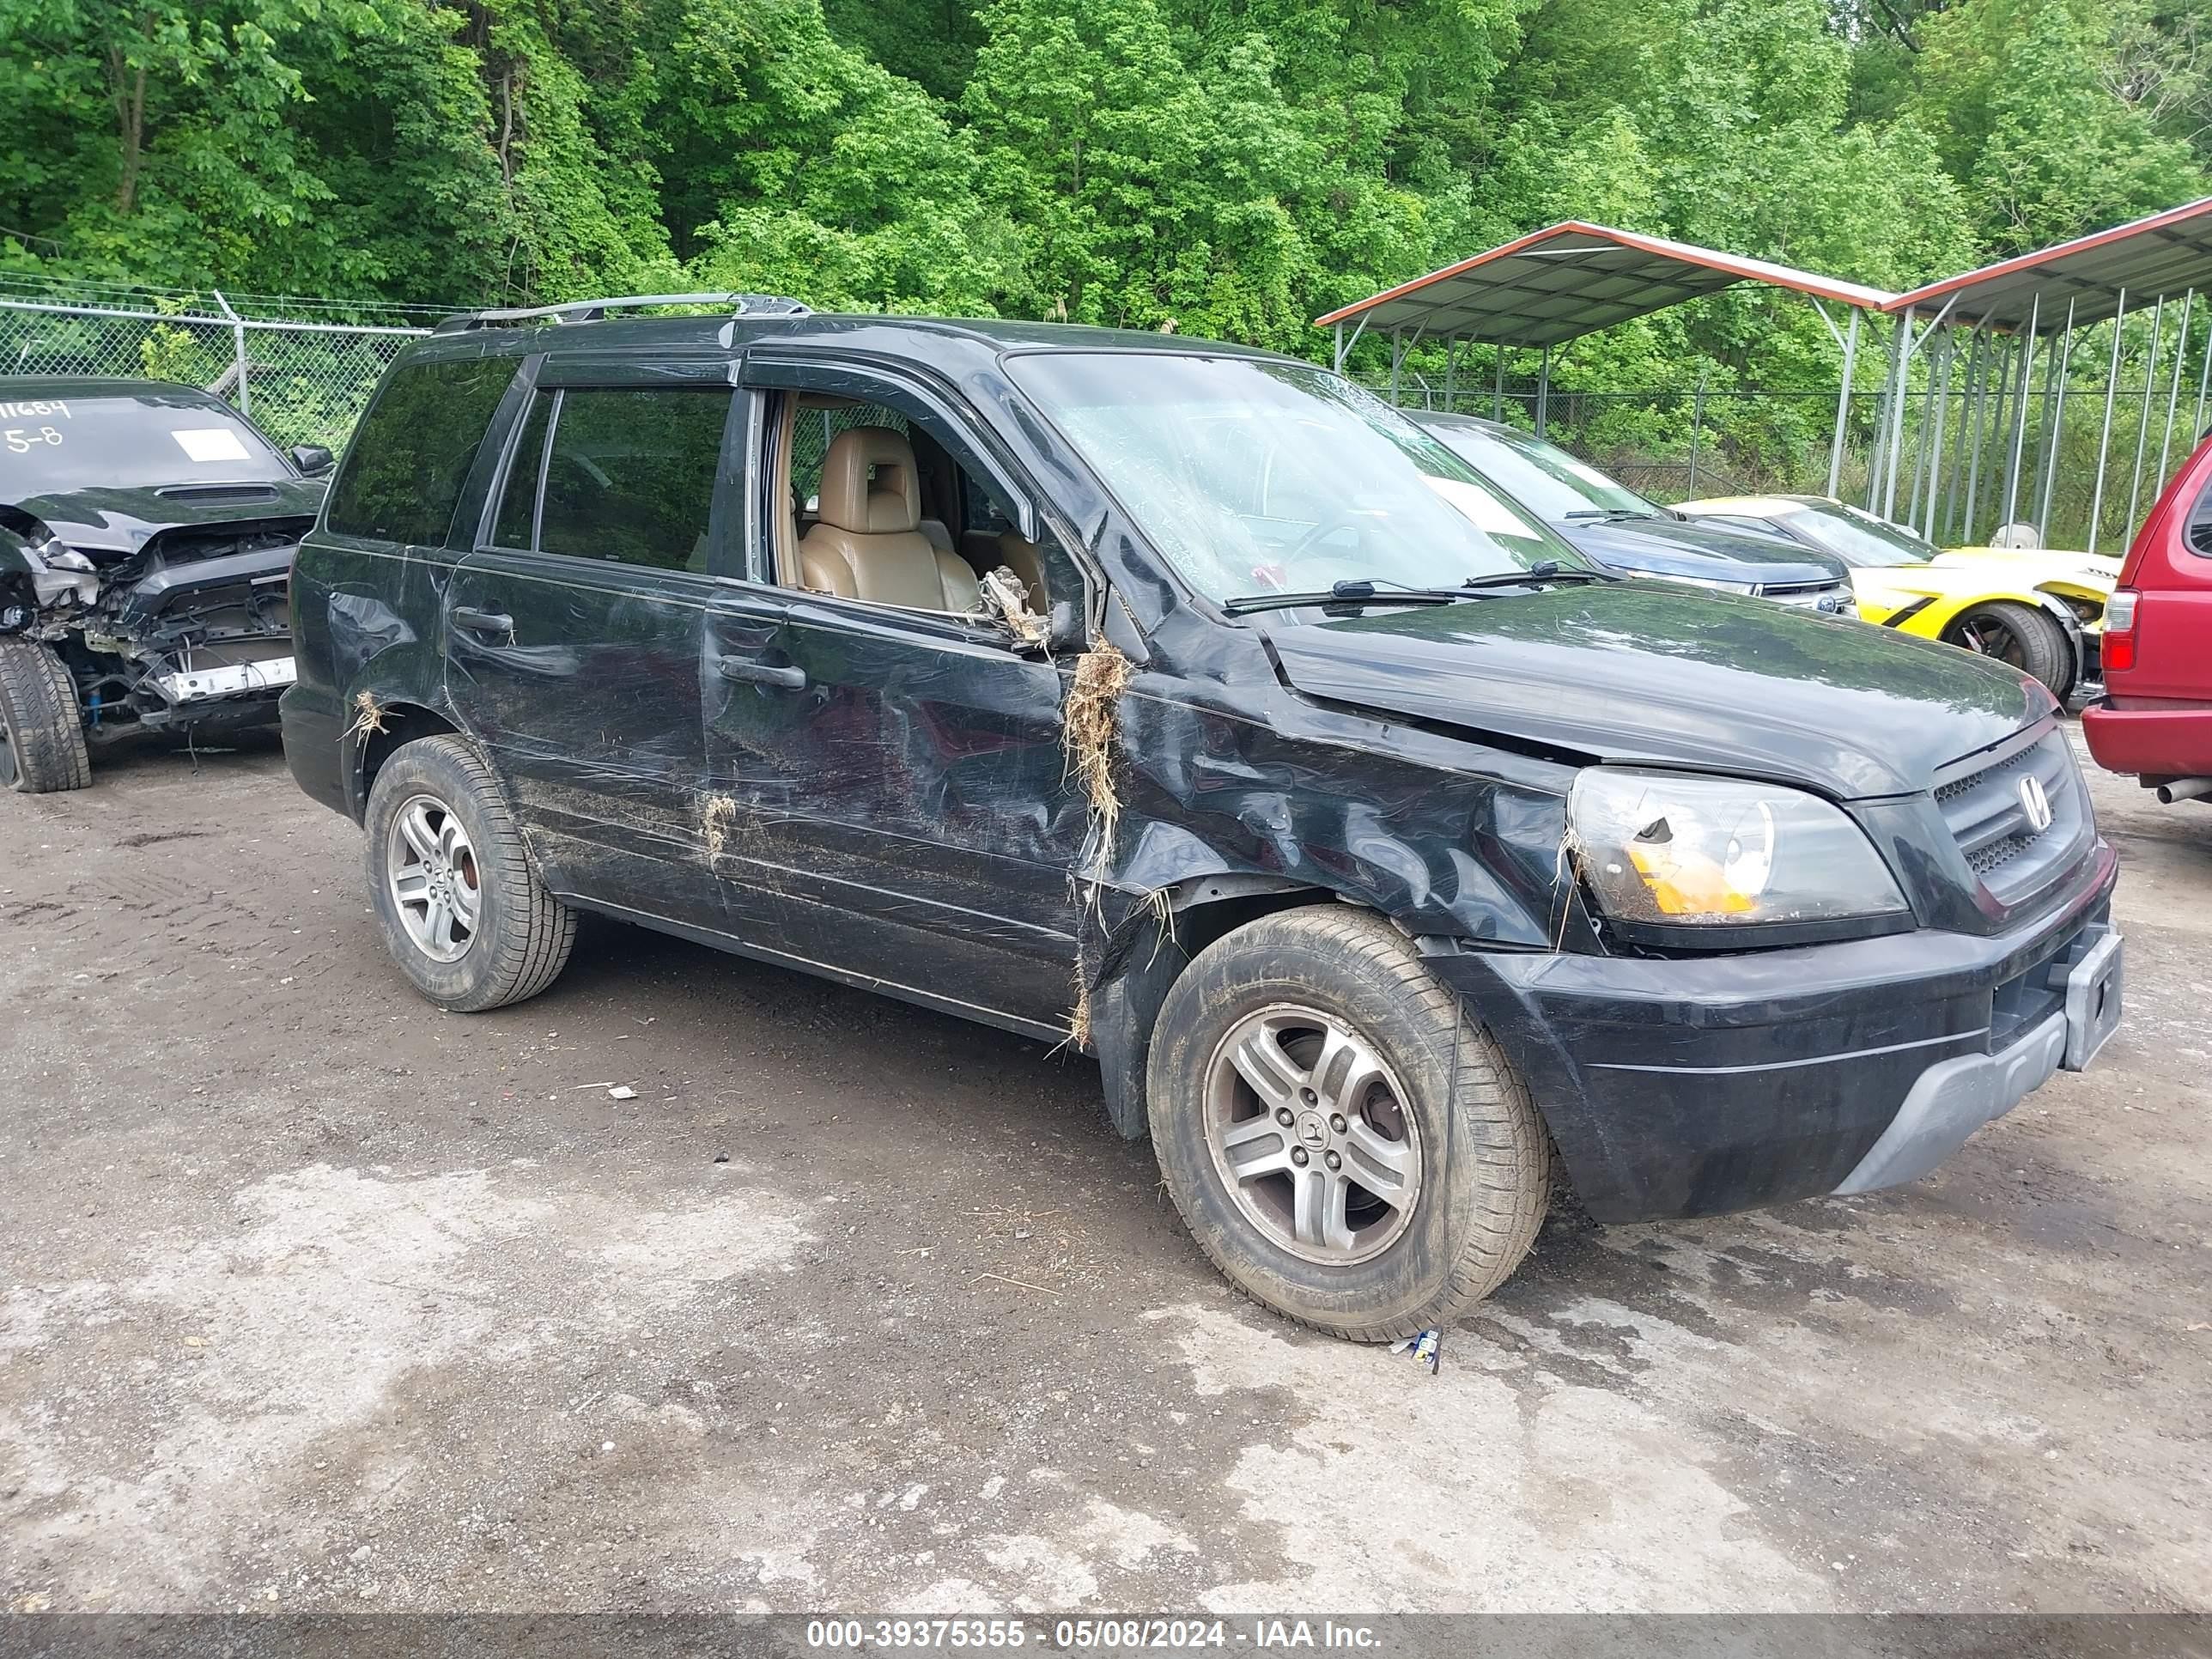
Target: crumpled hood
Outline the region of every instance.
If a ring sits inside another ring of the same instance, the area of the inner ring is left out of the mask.
[[[1574,547],[1609,567],[1623,571],[1761,584],[1796,586],[1843,581],[1846,571],[1839,560],[1789,541],[1678,520],[1657,518],[1553,521],[1553,527]]]
[[[2118,582],[2121,563],[2118,559],[2073,551],[1983,547],[1947,550],[1933,562],[1940,568],[1980,569],[1989,575],[2002,572],[2008,579],[2024,586],[2041,587],[2050,584],[2107,597]]]
[[[2002,559],[1952,558],[1946,555],[1934,562],[1910,565],[1856,567],[1850,573],[1853,589],[1866,620],[1884,623],[1894,614],[1925,599],[1964,605],[1986,599],[2057,605],[2062,595],[2076,595],[2100,602],[2109,599],[2112,584],[2094,582],[2075,574],[2016,565]],[[2101,632],[2101,616],[2094,623],[2081,624],[2088,632]],[[2038,597],[2046,592],[2055,596],[2046,602]]]
[[[1736,596],[1691,592],[1652,580],[1532,591],[1327,622],[1268,627],[1283,678],[1305,695],[1628,763],[1671,765],[1796,782],[1842,799],[1925,790],[1938,766],[2002,740],[2056,707],[2045,690],[2017,672],[1953,647]]]
[[[312,520],[319,512],[326,487],[322,480],[290,479],[265,484],[182,484],[155,488],[89,488],[27,496],[9,503],[43,522],[64,544],[86,551],[125,554],[135,551],[154,536],[169,529],[252,523],[293,518]]]

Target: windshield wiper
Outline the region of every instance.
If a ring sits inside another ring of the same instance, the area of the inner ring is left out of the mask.
[[[1449,604],[1485,590],[1566,582],[1609,582],[1623,580],[1612,572],[1590,568],[1566,567],[1547,559],[1523,570],[1468,577],[1454,588],[1424,588],[1393,586],[1386,591],[1378,589],[1377,580],[1340,579],[1328,592],[1281,592],[1242,596],[1224,602],[1222,610],[1231,615],[1285,608],[1383,603]]]
[[[1522,571],[1500,573],[1468,578],[1462,585],[1462,590],[1483,590],[1563,582],[1613,582],[1623,579],[1613,572],[1591,568],[1565,567],[1547,559]]]
[[[1231,616],[1267,610],[1337,605],[1382,603],[1449,604],[1464,596],[1458,589],[1433,589],[1393,586],[1387,591],[1379,591],[1376,580],[1348,579],[1337,580],[1328,592],[1288,592],[1246,595],[1227,600],[1221,608]]]
[[[1651,511],[1614,507],[1600,509],[1580,509],[1569,512],[1563,516],[1565,521],[1643,520],[1653,519],[1661,515]]]

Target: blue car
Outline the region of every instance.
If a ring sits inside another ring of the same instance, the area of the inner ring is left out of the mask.
[[[1650,501],[1544,439],[1494,422],[1452,414],[1415,412],[1413,417],[1498,488],[1547,523],[1576,549],[1614,571],[1747,594],[1831,614],[1856,615],[1849,574],[1840,559],[1782,539],[1694,522]]]

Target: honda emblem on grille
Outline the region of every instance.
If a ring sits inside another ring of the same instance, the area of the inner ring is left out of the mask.
[[[2018,791],[2022,807],[2030,829],[2038,835],[2049,829],[2053,822],[2054,812],[2043,784],[2038,777],[2032,775],[2021,778]]]

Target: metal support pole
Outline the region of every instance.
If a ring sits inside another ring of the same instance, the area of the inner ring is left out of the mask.
[[[2154,302],[2152,333],[2147,357],[2143,400],[2139,417],[2137,441],[2131,477],[2131,488],[2124,540],[2131,544],[2135,532],[2141,488],[2141,470],[2147,444],[2148,425],[2162,341],[2163,294]]]
[[[1904,414],[1909,390],[1910,347],[1915,308],[1908,306],[1901,316],[1894,348],[1893,361],[1896,384],[1891,406],[1892,432],[1885,459],[1885,483],[1881,514],[1886,519],[1893,515],[1904,431]]]
[[[1547,345],[1543,348],[1540,363],[1534,415],[1534,424],[1537,435],[1540,437],[1547,436],[1548,405],[1550,386],[1551,347]]]
[[[1938,337],[1929,358],[1929,368],[1922,396],[1922,416],[1915,436],[1911,485],[1905,524],[1916,524],[1920,520],[1923,480],[1935,450],[1929,438],[1936,428],[1935,404],[1939,377],[1938,363],[1949,344],[1950,336],[1947,330]]]
[[[1986,325],[1978,322],[1970,337],[1969,359],[1964,380],[1952,463],[1946,489],[1940,539],[1948,542],[1957,518],[1960,481],[1966,471],[1969,434],[1986,366]]]
[[[1693,420],[1688,462],[1688,487],[1690,495],[1694,497],[1697,492],[1697,473],[1707,386],[1707,372],[1702,369],[1693,399]]]
[[[1852,380],[1862,315],[1859,307],[1852,307],[1843,351],[1843,363],[1826,491],[1832,499],[1838,495],[1848,412],[1852,387]],[[2212,361],[2212,353],[2208,353],[2208,359]]]
[[[2037,521],[2046,546],[2051,538],[2051,519],[2053,488],[2060,461],[2063,428],[2075,302],[2070,299],[2053,375],[2055,392],[2051,409],[2048,439]]]
[[[2169,398],[2161,443],[2159,468],[2155,477],[2161,490],[2166,479],[2172,424],[2178,404],[2178,398],[2186,348],[2191,313],[2193,306],[2193,292],[2186,289],[2179,326],[2172,369]]]
[[[1878,400],[1874,441],[1870,453],[1868,484],[1865,505],[1869,511],[1878,510],[1884,466],[1889,448],[1892,423],[1891,410],[1905,363],[1904,349],[1908,323],[1902,320],[1893,323],[1889,362]]]
[[[2191,452],[2203,439],[2204,418],[2208,389],[2212,389],[2212,330],[2208,330],[2207,343],[2201,356],[2200,381],[2194,417],[2191,423],[2190,441]]]
[[[1502,343],[1494,347],[1493,420],[1502,423],[1504,413],[1505,359],[1505,347]]]
[[[2015,402],[2012,447],[2007,471],[2005,507],[2001,524],[2013,523],[2017,508],[2018,489],[2023,457],[2039,322],[2039,291],[2032,297],[2031,313],[2021,348],[2021,362]]]
[[[2113,338],[2093,492],[2093,497],[2086,552],[2094,554],[2099,536],[2107,453],[2112,421],[2125,313],[2126,293],[2124,287],[2118,291],[2117,309],[2112,321]]]
[[[1389,398],[1393,407],[1400,404],[1401,369],[1404,351],[1401,331],[1394,331],[1391,337],[1392,350],[1389,389]]]
[[[1444,408],[1446,413],[1455,412],[1456,357],[1461,342],[1459,337],[1454,336],[1447,339],[1447,357],[1445,368]]]
[[[1976,411],[1973,442],[1970,459],[1966,492],[1960,532],[1962,543],[1972,544],[1978,502],[1981,465],[1984,439],[2001,424],[2002,406],[2012,359],[2010,352],[1997,341],[1992,331],[1988,355],[1992,361],[1985,368],[1981,398]],[[1996,372],[1996,386],[1993,392],[1990,384],[1990,368]]]
[[[1340,321],[1334,325],[1334,352],[1333,367],[1335,372],[1342,374],[1346,356],[1346,346],[1343,325]]]
[[[1923,536],[1934,538],[1944,439],[1955,348],[1955,331],[1947,330],[1939,343],[1939,359],[1935,376],[1939,386],[1931,392],[1932,434],[1926,445],[1927,457],[1924,514],[1921,521]],[[1916,499],[1921,494],[1916,483]]]
[[[236,404],[240,413],[251,416],[251,398],[246,334],[243,323],[220,290],[213,290],[214,296],[225,315],[233,324]]]

